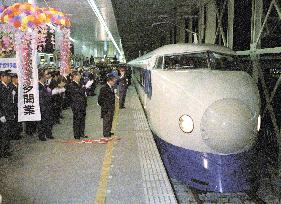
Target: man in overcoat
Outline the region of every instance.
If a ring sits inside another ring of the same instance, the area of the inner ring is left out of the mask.
[[[0,137],[0,157],[7,157],[11,155],[10,148],[11,132],[12,126],[12,122],[15,118],[14,112],[13,109],[13,97],[12,92],[9,88],[8,85],[11,81],[10,70],[6,70],[1,73],[0,95],[0,120],[1,124]]]
[[[116,78],[112,75],[107,77],[107,83],[101,88],[100,93],[98,99],[98,103],[101,107],[101,118],[103,118],[103,136],[105,137],[109,137],[114,134],[112,133],[111,132],[113,119],[115,107],[115,99],[114,86],[116,82]]]
[[[117,82],[118,83],[119,95],[119,108],[121,109],[125,108],[125,100],[128,87],[128,79],[126,75],[126,69],[125,67],[121,67],[120,70],[120,76]]]
[[[87,138],[84,133],[85,127],[86,112],[87,102],[86,89],[90,88],[93,82],[94,81],[88,81],[86,85],[82,86],[80,82],[81,78],[81,74],[77,71],[73,71],[72,76],[73,81],[70,83],[68,89],[71,98],[70,102],[71,101],[70,105],[73,113],[73,126],[74,138],[77,139],[83,138]]]
[[[15,115],[15,117],[12,123],[13,128],[12,129],[11,131],[12,135],[12,139],[13,139],[17,140],[21,138],[21,136],[20,134],[22,130],[22,124],[18,122],[18,77],[16,73],[12,73],[11,76],[12,80],[11,81],[8,85],[9,88],[12,93],[13,99],[13,115]]]
[[[46,76],[44,71],[40,71],[39,74],[39,80],[38,84],[39,90],[39,100],[41,117],[41,121],[38,122],[38,134],[39,140],[44,141],[46,141],[46,138],[53,139],[54,139],[53,135],[52,134],[52,129],[53,125],[52,122],[53,118],[52,115],[51,98],[50,94],[49,94],[46,86],[45,85],[46,80]]]

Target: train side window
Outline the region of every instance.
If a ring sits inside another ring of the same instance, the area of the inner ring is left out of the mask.
[[[134,73],[134,74],[138,81],[141,82],[140,72],[140,68],[136,67],[135,66]]]
[[[139,80],[140,84],[142,84],[143,78],[142,74],[142,70],[140,68],[139,70]]]
[[[144,72],[142,68],[138,67],[135,67],[134,72],[134,74],[138,81],[140,85],[144,86],[144,76],[143,72]]]
[[[141,82],[140,80],[142,86],[144,86],[144,73],[143,69],[140,69],[140,78]]]
[[[165,57],[161,56],[159,57],[158,57],[156,65],[154,68],[157,69],[163,69],[164,67],[164,58]]]

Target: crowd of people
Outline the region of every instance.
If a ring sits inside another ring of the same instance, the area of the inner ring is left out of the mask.
[[[39,101],[41,116],[41,121],[25,122],[25,133],[28,135],[37,135],[40,141],[47,141],[47,139],[55,139],[52,133],[53,125],[60,124],[60,120],[64,118],[61,111],[71,108],[73,115],[73,135],[75,139],[86,138],[88,137],[84,134],[87,102],[87,96],[96,96],[95,89],[98,84],[104,84],[100,91],[98,98],[98,103],[101,107],[101,117],[103,120],[103,137],[110,137],[112,134],[111,129],[114,112],[116,95],[118,92],[120,103],[120,108],[124,108],[126,94],[127,88],[130,84],[130,72],[126,73],[127,69],[123,66],[118,68],[114,67],[105,69],[83,68],[71,69],[67,74],[63,76],[55,69],[48,67],[44,69],[39,69],[38,74]],[[18,121],[18,74],[12,73],[8,70],[1,73],[0,92],[0,157],[8,157],[12,155],[10,144],[10,140],[18,140],[22,138],[23,124]]]

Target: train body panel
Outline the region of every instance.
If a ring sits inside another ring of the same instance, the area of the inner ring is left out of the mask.
[[[236,53],[228,49],[216,46],[186,45],[181,44],[176,50],[177,45],[168,46],[163,47],[129,63],[133,68],[135,85],[139,94],[152,130],[157,137],[161,155],[167,168],[169,174],[190,185],[200,189],[223,192],[232,192],[252,189],[254,184],[253,180],[255,167],[254,152],[253,146],[257,138],[259,118],[260,99],[257,87],[250,75],[240,70],[224,70],[219,67],[215,69],[209,68],[214,56],[220,59],[226,54],[226,60],[230,60]],[[185,59],[185,66],[176,64],[171,70],[172,65],[166,66],[164,62],[176,59]],[[196,61],[204,64],[204,68],[194,66]],[[159,61],[163,64],[161,69],[157,68]],[[187,64],[188,61],[193,63],[193,65]],[[192,49],[196,54],[192,56]]]
[[[256,187],[258,180],[257,178],[258,174],[257,167],[256,149],[251,149],[242,153],[236,154],[222,155],[206,153],[182,148],[166,142],[157,136],[156,139],[157,144],[161,152],[161,156],[170,177],[175,178],[190,186],[204,191],[227,192],[238,192],[252,190]]]

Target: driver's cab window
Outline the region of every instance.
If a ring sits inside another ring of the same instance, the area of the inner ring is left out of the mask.
[[[165,68],[168,69],[186,69],[191,68],[191,69],[195,67],[194,59],[192,55],[174,55],[170,56],[165,56]]]
[[[177,69],[175,70],[184,69],[193,69],[208,68],[208,54],[203,52],[204,53],[191,53],[186,54],[170,55],[164,56],[164,69]]]
[[[164,67],[164,58],[165,57],[162,56],[158,57],[156,64],[155,69],[163,69]]]

